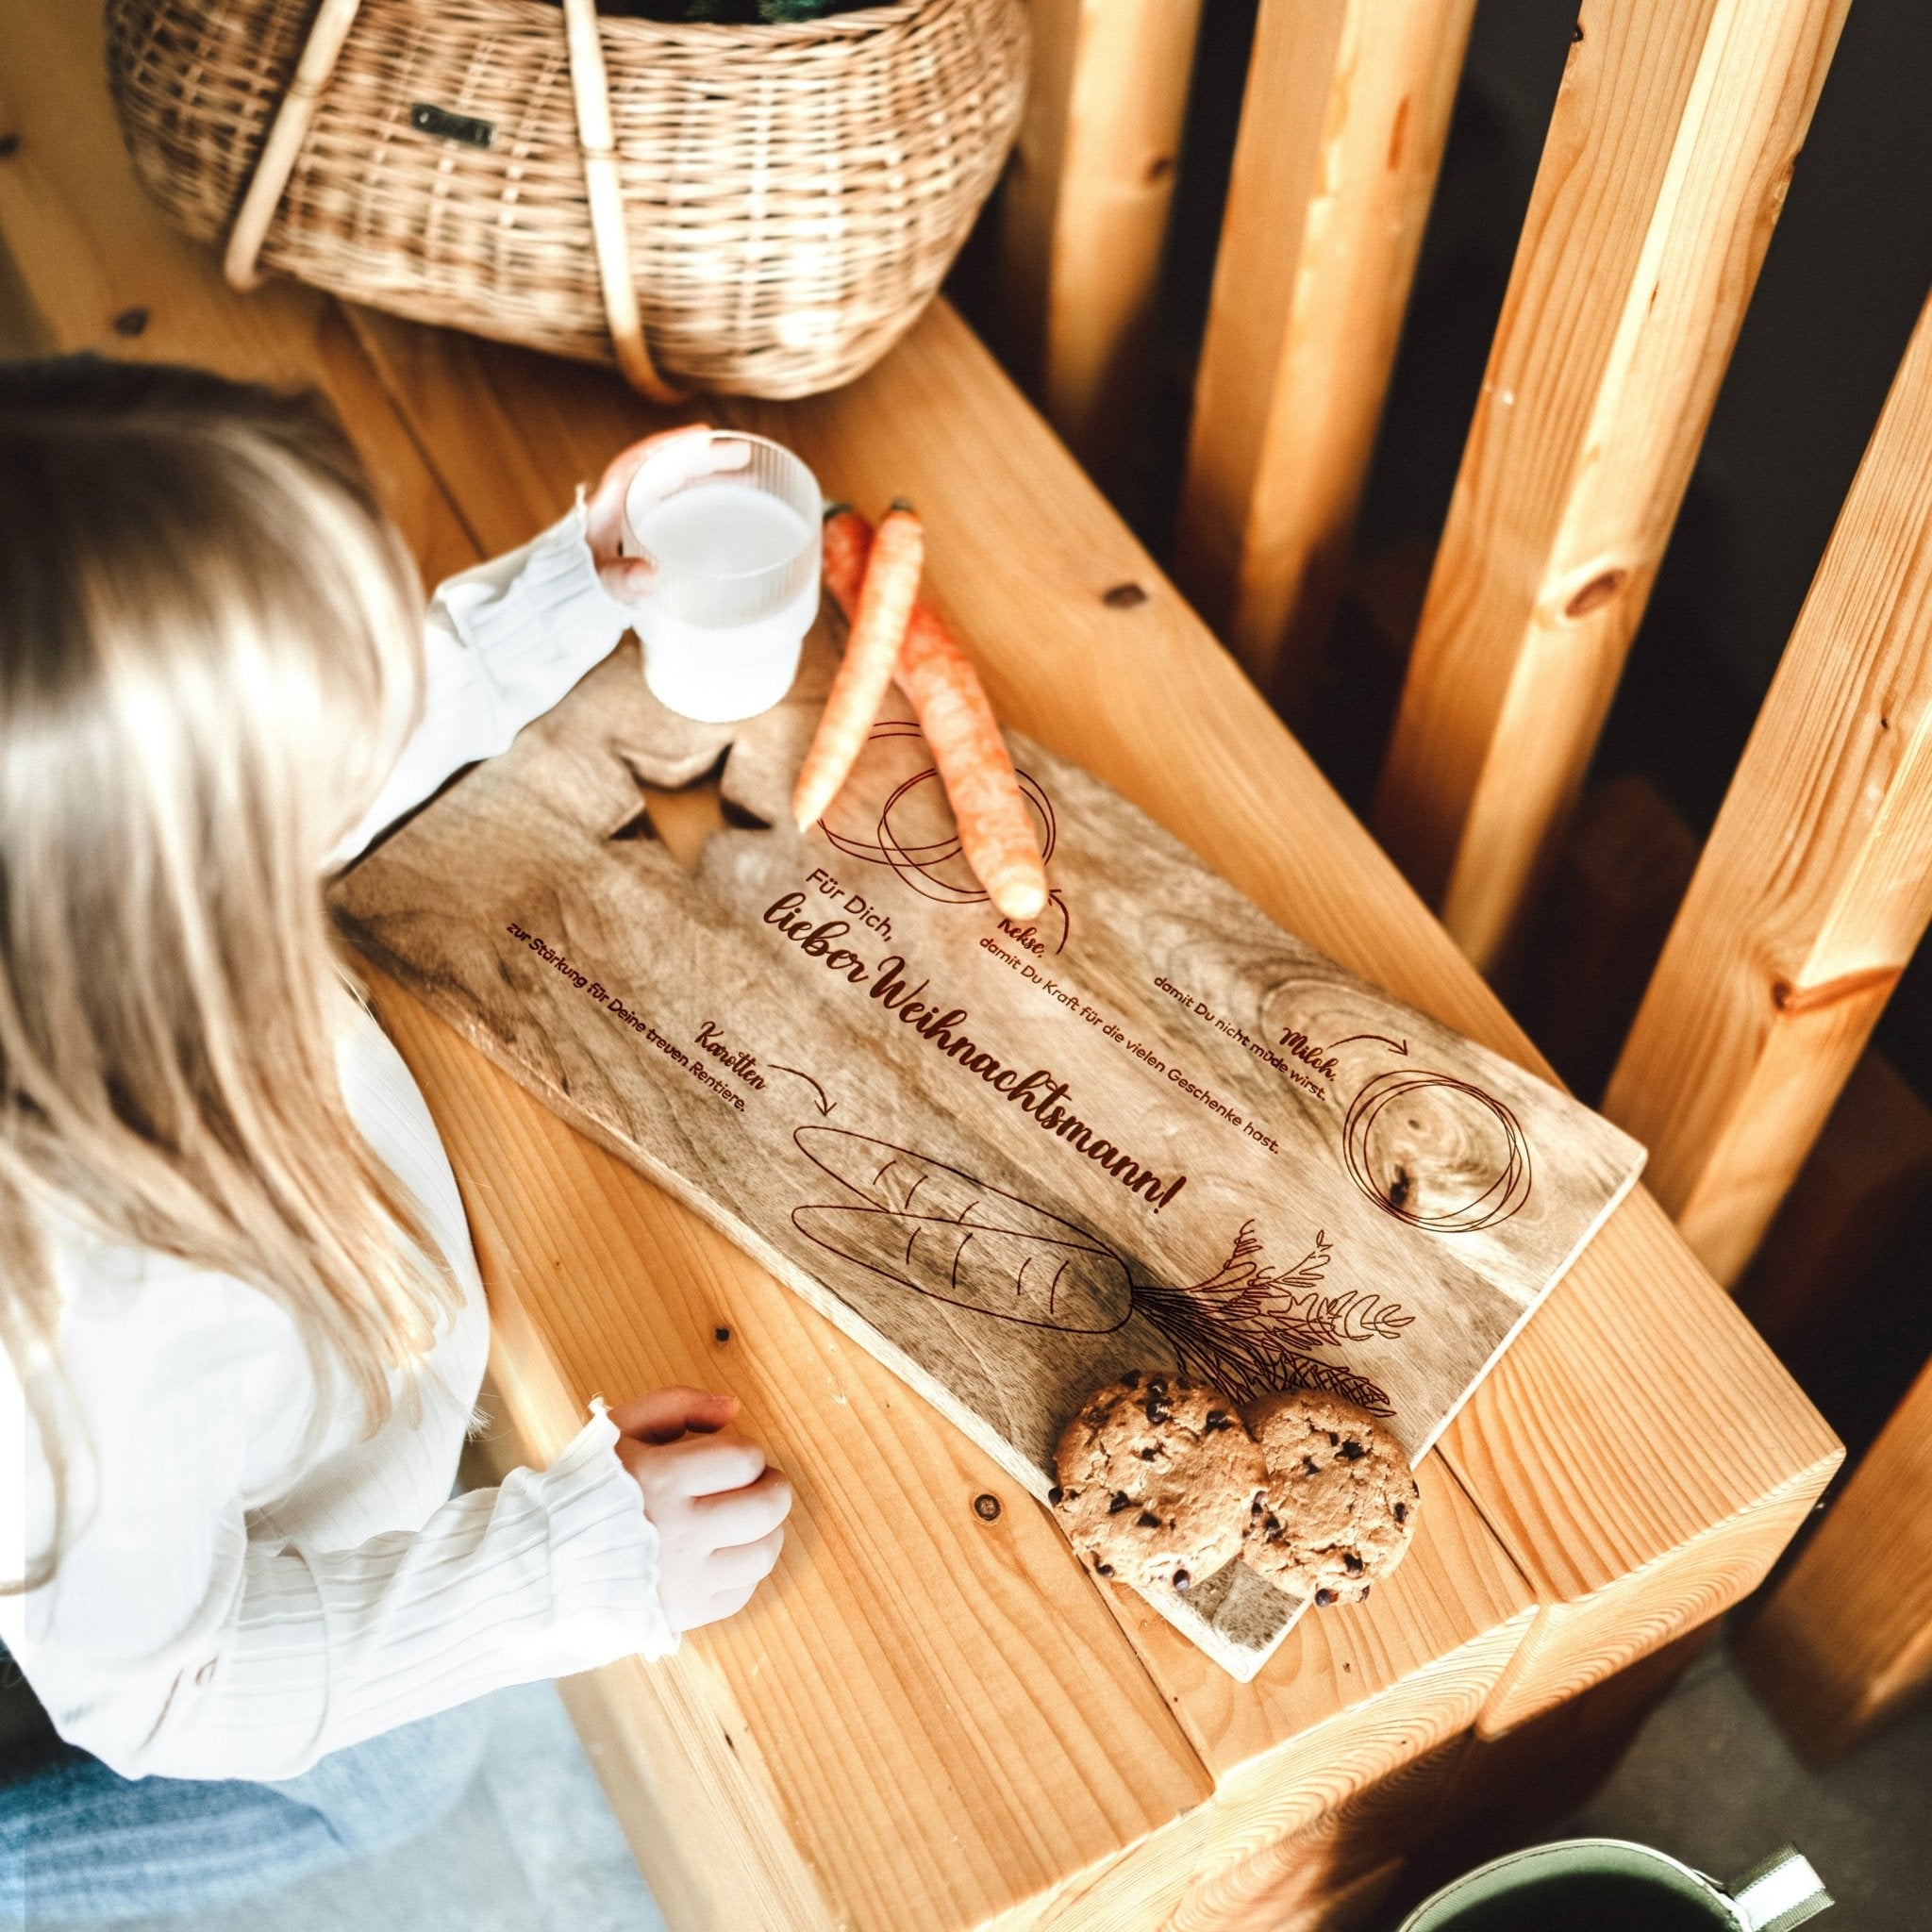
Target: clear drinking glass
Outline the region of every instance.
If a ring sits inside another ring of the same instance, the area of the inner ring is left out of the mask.
[[[713,431],[713,458],[744,449],[741,463],[690,476],[642,464],[625,494],[624,548],[657,566],[651,587],[633,603],[635,627],[643,644],[646,686],[666,706],[690,719],[718,724],[749,717],[778,703],[792,682],[805,635],[818,613],[823,505],[817,481],[797,456],[768,439],[729,430]]]

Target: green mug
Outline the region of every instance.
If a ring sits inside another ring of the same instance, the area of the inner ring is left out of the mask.
[[[1404,1922],[1398,1932],[1790,1932],[1833,1902],[1807,1859],[1789,1845],[1726,1887],[1665,1854],[1633,1842],[1602,1838],[1572,1840],[1537,1846],[1493,1860],[1435,1893]]]

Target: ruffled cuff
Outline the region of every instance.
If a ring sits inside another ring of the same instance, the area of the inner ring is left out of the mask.
[[[587,539],[587,510],[581,489],[573,509],[522,549],[462,573],[440,585],[434,599],[462,641],[489,660],[507,650],[514,656],[527,649],[531,640],[541,640],[560,661],[569,660],[579,675],[609,652],[632,623],[632,612],[606,591],[598,576]]]
[[[591,1402],[592,1418],[544,1472],[524,1477],[548,1523],[551,1568],[558,1615],[575,1652],[602,1661],[631,1654],[657,1659],[673,1654],[680,1644],[665,1615],[659,1595],[659,1533],[644,1513],[641,1491],[614,1452],[620,1435],[599,1397]]]

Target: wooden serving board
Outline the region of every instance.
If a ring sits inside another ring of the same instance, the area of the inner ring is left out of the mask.
[[[1359,980],[1275,926],[1138,809],[1075,766],[1015,734],[1010,741],[1049,859],[1053,903],[1033,928],[1004,924],[964,867],[928,752],[908,716],[887,716],[823,825],[803,837],[790,826],[790,792],[836,658],[822,624],[786,704],[738,727],[690,724],[650,698],[629,642],[502,755],[461,778],[338,883],[334,906],[351,939],[560,1114],[693,1206],[948,1414],[1035,1495],[1045,1496],[1058,1431],[1090,1389],[1127,1366],[1165,1365],[1206,1377],[1238,1399],[1299,1381],[1330,1387],[1381,1411],[1418,1459],[1640,1172],[1641,1147],[1569,1097]],[[1305,1607],[1237,1563],[1186,1593],[1151,1591],[1154,1606],[1238,1677],[1251,1678]],[[690,873],[664,844],[645,797],[717,775],[726,817]]]

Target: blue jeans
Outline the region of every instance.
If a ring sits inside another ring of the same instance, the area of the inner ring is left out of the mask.
[[[91,1923],[211,1908],[280,1889],[317,1871],[405,1842],[445,1816],[466,1791],[478,1767],[489,1724],[484,1707],[471,1704],[331,1754],[299,1777],[272,1783],[122,1778],[74,1746],[58,1745],[30,1773],[0,1787],[0,1924],[58,1920]]]

